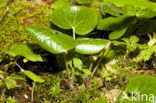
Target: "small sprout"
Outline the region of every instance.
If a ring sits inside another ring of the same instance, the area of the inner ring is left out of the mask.
[[[152,37],[149,33],[148,35],[150,40],[149,39],[148,45],[151,46],[155,45],[156,43],[156,33],[153,33],[153,39]]]

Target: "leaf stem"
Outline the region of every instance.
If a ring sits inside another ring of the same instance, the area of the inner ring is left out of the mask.
[[[75,41],[76,37],[75,32],[75,28],[73,27],[72,26],[73,34],[73,38]]]

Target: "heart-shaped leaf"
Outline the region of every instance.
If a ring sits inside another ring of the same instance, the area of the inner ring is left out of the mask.
[[[7,51],[8,54],[14,57],[17,56],[23,56],[29,60],[35,62],[39,61],[43,61],[40,55],[35,54],[29,46],[28,44],[25,44],[21,45],[13,45],[9,51]]]
[[[71,37],[65,34],[59,33],[58,34],[52,30],[51,29],[47,29],[40,27],[30,26],[26,28],[28,29],[27,30],[30,34],[33,39],[42,47],[48,51],[52,53],[57,54],[65,52],[71,49],[75,48],[75,40]]]
[[[76,46],[75,51],[82,54],[95,54],[99,52],[106,47],[106,45],[110,42],[108,40],[102,39],[80,39],[76,40]]]
[[[156,95],[156,77],[145,75],[136,75],[138,76],[134,76],[130,81],[124,92],[119,96],[117,103],[154,103],[156,102],[156,98],[154,98]]]
[[[82,35],[86,34],[90,32],[96,27],[97,23],[98,17],[95,11],[91,9],[84,7],[63,7],[61,8],[60,8],[54,11],[51,17],[53,23],[57,26],[64,29],[71,29],[73,28],[77,34]]]

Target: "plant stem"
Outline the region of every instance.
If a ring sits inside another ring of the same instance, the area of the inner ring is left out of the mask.
[[[75,32],[75,28],[73,27],[72,26],[73,34],[73,38],[75,41],[76,37]]]
[[[34,96],[33,92],[34,94],[35,82],[33,82],[33,84],[31,96],[31,102],[33,102],[33,94]]]
[[[21,69],[22,73],[24,70],[19,64],[15,62],[15,64]]]
[[[92,79],[98,68],[102,60],[102,56],[104,55],[105,51],[103,49],[101,56],[100,55],[99,60],[91,75],[89,81]],[[106,50],[109,46],[110,48],[111,43],[110,41],[105,48]]]
[[[67,63],[66,54],[64,53],[63,55],[65,63],[67,74],[68,78],[69,86],[72,90],[73,87],[73,84],[70,77],[70,70]]]

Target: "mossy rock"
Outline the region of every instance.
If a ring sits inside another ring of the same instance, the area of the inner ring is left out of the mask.
[[[52,9],[51,7],[47,5],[43,5],[35,4],[34,2],[30,2],[25,0],[16,0],[8,6],[10,7],[10,8],[8,12],[5,17],[4,17],[2,21],[0,21],[0,62],[4,57],[5,59],[5,53],[4,51],[8,49],[14,44],[20,44],[28,42],[31,43],[33,42],[29,36],[29,35],[25,28],[28,25],[41,26],[50,28],[51,24],[50,19],[50,15],[52,11]],[[4,12],[6,8],[6,4],[7,0],[2,0],[0,6],[0,16]]]

